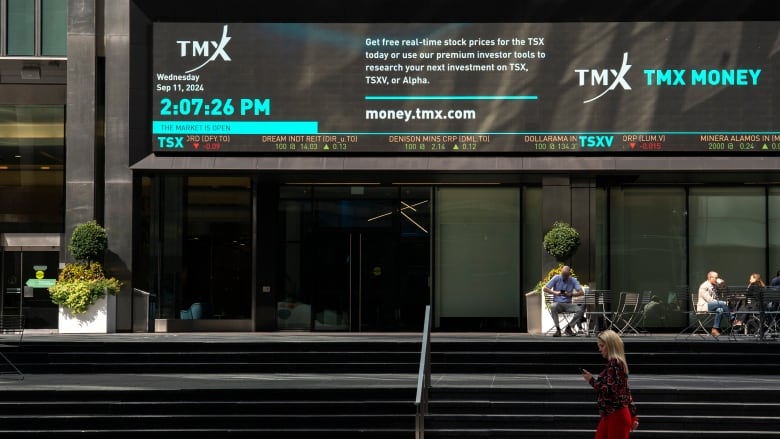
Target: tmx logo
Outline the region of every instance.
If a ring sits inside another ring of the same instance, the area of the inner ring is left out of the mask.
[[[583,103],[588,103],[597,100],[608,92],[613,90],[619,85],[625,90],[631,90],[631,87],[624,77],[632,65],[628,64],[628,52],[623,53],[623,61],[619,71],[612,69],[605,69],[601,70],[591,69],[574,69],[579,78],[579,86],[584,87],[589,77],[591,86],[609,86],[602,93],[590,99],[583,101]]]
[[[178,40],[175,42],[179,45],[181,57],[192,56],[209,57],[206,61],[194,68],[186,71],[185,73],[190,73],[199,70],[207,64],[215,60],[218,56],[227,61],[231,61],[230,57],[225,51],[225,47],[232,37],[227,36],[228,30],[228,25],[224,25],[222,36],[220,41],[202,41]],[[212,48],[214,48],[213,52],[210,54]]]

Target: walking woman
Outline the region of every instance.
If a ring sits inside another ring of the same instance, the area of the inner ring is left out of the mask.
[[[628,439],[631,431],[635,430],[638,426],[637,410],[628,385],[628,367],[624,351],[623,341],[617,333],[611,330],[606,330],[599,333],[597,337],[597,345],[600,355],[607,360],[606,368],[597,376],[592,375],[589,371],[582,369],[582,377],[596,390],[599,410],[601,416],[596,430],[595,439]]]

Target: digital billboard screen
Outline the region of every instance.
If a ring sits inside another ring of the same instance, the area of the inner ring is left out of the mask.
[[[549,154],[779,153],[780,149],[780,96],[777,72],[780,66],[780,26],[777,22],[575,22],[553,23],[154,23],[153,33],[151,142],[154,152],[202,154],[237,153],[264,154],[475,154],[484,153]]]

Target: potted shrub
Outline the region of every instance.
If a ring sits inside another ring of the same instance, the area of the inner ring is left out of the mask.
[[[54,285],[48,288],[52,302],[60,306],[59,332],[113,332],[115,302],[114,297],[120,290],[122,284],[118,279],[108,276],[103,267],[102,260],[108,245],[107,232],[95,220],[77,225],[71,237],[68,250],[75,262],[65,264]]]
[[[557,274],[559,274],[564,264],[564,260],[575,252],[581,243],[581,239],[578,231],[568,223],[556,221],[548,232],[543,236],[543,247],[546,252],[558,261],[557,265],[551,268],[539,281],[532,292],[537,294],[541,294],[543,286]],[[576,277],[573,267],[571,271],[572,276]]]

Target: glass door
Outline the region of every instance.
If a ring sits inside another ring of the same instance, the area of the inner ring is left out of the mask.
[[[353,263],[360,261],[353,260],[353,253],[352,234],[348,232],[333,231],[317,233],[314,239],[314,266],[309,271],[311,276],[309,280],[310,288],[313,292],[313,312],[314,330],[347,330],[351,329],[350,311],[352,306],[352,280]]]
[[[388,232],[372,232],[360,232],[357,237],[358,241],[359,259],[359,289],[352,294],[359,299],[358,308],[359,327],[361,331],[385,331],[398,329],[400,317],[400,300],[401,292],[398,285],[399,275],[397,267],[399,262],[398,244],[399,240],[397,236]]]
[[[390,186],[359,187],[351,186],[325,186],[305,187],[283,187],[281,209],[284,229],[280,259],[285,261],[282,274],[285,280],[284,291],[277,300],[277,328],[322,331],[421,331],[425,305],[430,304],[430,188],[401,188]]]
[[[47,288],[56,280],[58,273],[58,251],[31,251],[5,248],[2,253],[2,296],[0,296],[0,314],[5,315],[12,315],[25,316],[26,327],[30,329],[56,329],[58,325],[58,307],[52,303]]]
[[[315,247],[317,264],[315,277],[317,281],[314,308],[314,330],[335,330],[368,331],[386,330],[393,327],[397,319],[398,302],[397,273],[397,240],[392,233],[377,231],[324,231],[317,234]]]
[[[0,312],[3,315],[22,315],[23,295],[22,268],[22,252],[18,251],[3,251],[3,277],[2,300],[2,307],[0,307]]]

